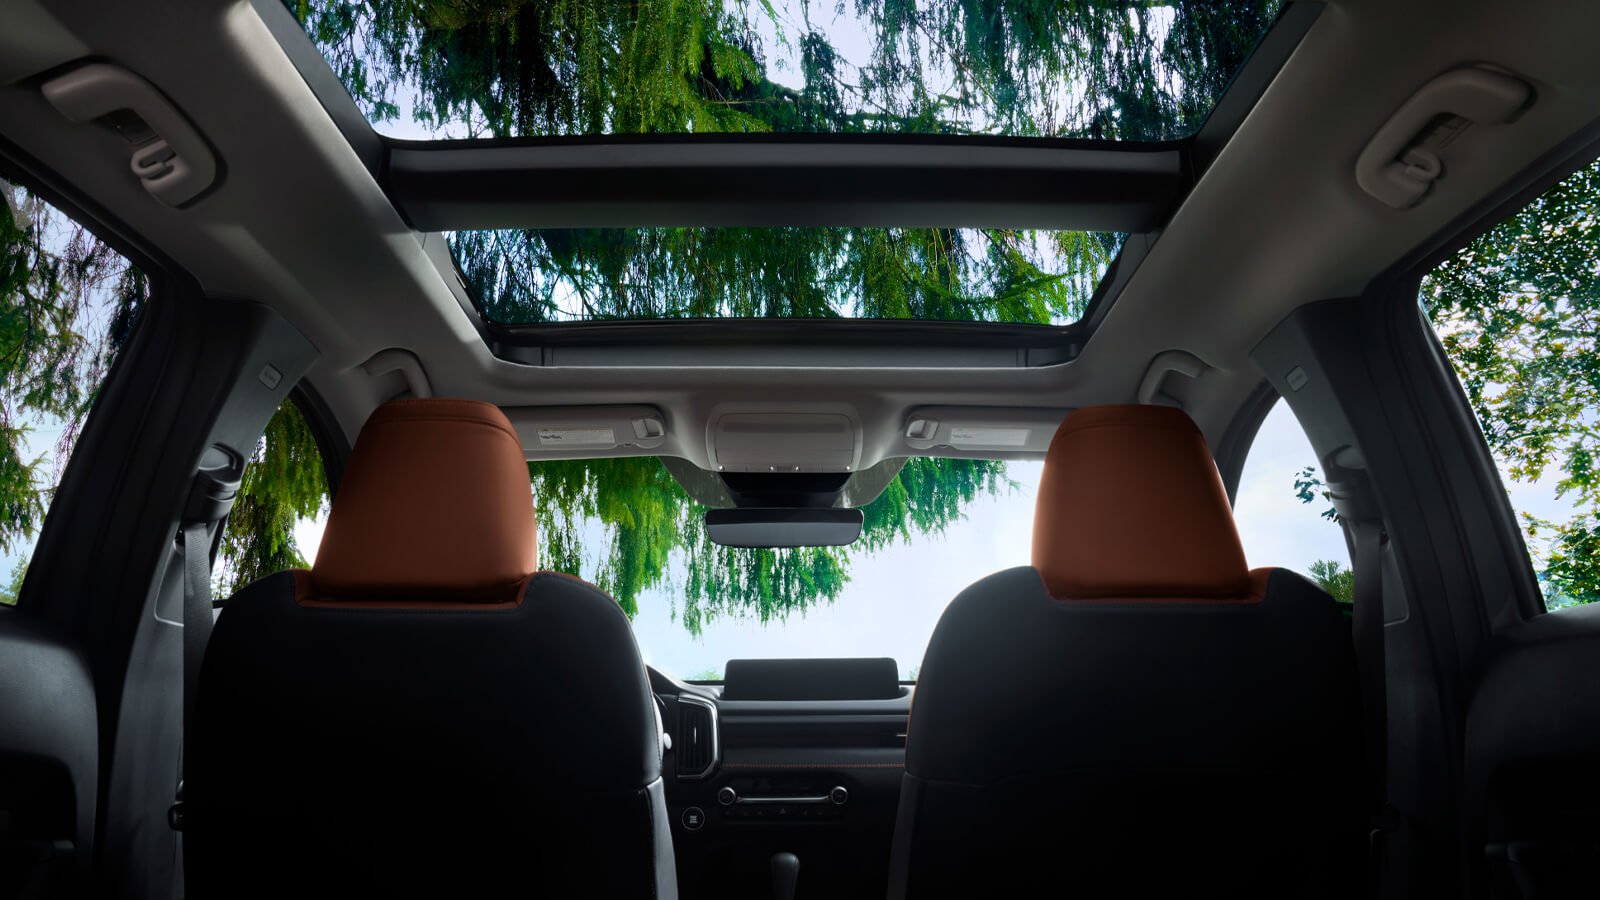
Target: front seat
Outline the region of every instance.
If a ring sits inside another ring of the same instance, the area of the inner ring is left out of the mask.
[[[1291,571],[1248,568],[1215,464],[1197,427],[1182,411],[1150,405],[1082,408],[1067,417],[1051,442],[1041,477],[1033,534],[1032,565],[999,572],[966,589],[948,607],[932,636],[916,688],[892,861],[891,896],[917,898],[993,896],[1246,897],[1350,896],[1359,886],[1365,862],[1359,691],[1349,623],[1330,596]]]
[[[661,747],[654,701],[628,619],[613,598],[575,577],[536,570],[536,537],[528,472],[521,441],[497,406],[466,400],[418,399],[387,402],[371,415],[353,449],[312,569],[277,573],[251,584],[226,602],[203,659],[186,775],[185,832],[189,897],[676,897],[672,852],[660,771]]]

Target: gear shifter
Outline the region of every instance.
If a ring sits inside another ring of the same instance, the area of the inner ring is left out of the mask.
[[[798,857],[793,853],[781,852],[771,856],[772,888],[772,900],[796,900],[796,887],[800,866]]]

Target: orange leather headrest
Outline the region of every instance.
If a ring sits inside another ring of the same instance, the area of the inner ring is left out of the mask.
[[[1164,599],[1248,599],[1254,588],[1222,481],[1200,430],[1184,412],[1168,407],[1129,405],[1081,408],[1068,415],[1055,434],[1047,454],[1041,478],[1034,523],[1032,560],[1051,596],[1060,600]]]
[[[436,398],[388,401],[373,412],[359,434],[332,507],[309,581],[316,598],[506,602],[536,569],[536,530],[528,468],[520,439],[499,407],[478,401]]]

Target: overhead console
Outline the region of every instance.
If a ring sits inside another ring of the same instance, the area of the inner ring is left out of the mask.
[[[636,451],[647,451],[661,448],[667,441],[666,419],[657,407],[640,405],[579,407],[504,407],[503,410],[518,433],[528,459],[558,459],[630,455]]]
[[[946,407],[919,407],[911,411],[906,420],[903,436],[905,446],[909,451],[934,455],[981,456],[1004,458],[1008,455],[1037,456],[1044,454],[1057,428],[1070,410],[1058,408]]]
[[[517,431],[528,460],[660,456],[685,489],[700,502],[713,507],[791,505],[814,507],[860,506],[872,501],[893,478],[906,458],[920,456],[1003,459],[1039,459],[1045,454],[1054,432],[1071,409],[1063,407],[962,406],[930,405],[874,411],[877,423],[868,428],[860,411],[846,403],[721,403],[703,411],[690,404],[667,407],[644,404],[576,406],[502,406]],[[408,351],[391,348],[376,355],[361,367],[372,377],[389,379],[379,394],[429,396],[433,390],[417,358]],[[808,478],[850,479],[841,499],[839,484],[805,489],[810,493],[828,493],[826,501],[795,503],[756,496],[776,489],[747,480],[758,476]]]
[[[719,472],[744,473],[848,473],[861,468],[862,426],[853,416],[840,412],[808,412],[730,412],[713,417],[708,426],[708,455]]]

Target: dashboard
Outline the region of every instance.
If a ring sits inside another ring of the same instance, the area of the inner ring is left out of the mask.
[[[653,669],[649,671],[669,739],[664,756],[663,779],[672,826],[680,895],[687,900],[755,899],[772,896],[774,857],[791,853],[798,862],[798,897],[882,898],[887,890],[890,848],[904,767],[906,730],[914,687],[898,683],[890,660],[886,682],[881,669],[857,660],[764,660],[730,662],[722,685],[686,684]]]

